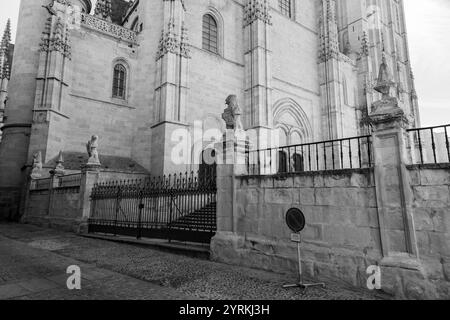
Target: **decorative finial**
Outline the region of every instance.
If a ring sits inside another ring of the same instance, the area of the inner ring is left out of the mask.
[[[63,165],[64,161],[63,157],[63,153],[64,152],[60,151],[56,165],[53,171],[53,175],[54,174],[58,176],[63,176],[65,173],[65,169]]]
[[[386,54],[383,50],[382,57],[382,61],[380,66],[378,78],[377,83],[374,89],[382,94],[382,99],[386,99],[395,95],[393,90],[395,89],[395,83],[392,79],[392,78],[387,61]]]

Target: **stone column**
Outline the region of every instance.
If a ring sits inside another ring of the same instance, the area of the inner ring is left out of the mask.
[[[78,233],[88,233],[88,220],[90,216],[91,212],[91,201],[90,197],[92,190],[95,185],[99,181],[100,169],[100,165],[96,166],[91,166],[87,165],[82,168],[81,184],[80,189],[80,203],[79,205],[80,213],[79,217],[80,221]]]
[[[185,21],[186,9],[182,0],[174,0],[170,1],[163,1],[163,23],[161,36],[156,57],[156,79],[154,96],[155,114],[155,123],[152,127],[152,155],[151,160],[152,174],[157,176],[184,170],[186,165],[176,165],[172,158],[172,151],[176,144],[172,140],[172,136],[174,132],[180,129],[188,130],[188,125],[186,122],[186,114],[188,98],[189,84],[189,63],[191,56],[188,35],[188,31],[185,25]]]
[[[245,155],[246,146],[245,131],[242,130],[228,129],[224,135],[224,140],[216,145],[216,149],[218,153],[217,160],[217,228],[216,236],[212,239],[211,248],[213,259],[221,260],[224,255],[233,255],[233,247],[238,245],[239,238],[237,234],[237,225],[236,176],[247,173]]]
[[[391,79],[385,58],[383,58],[378,83],[374,89],[382,94],[382,99],[374,103],[369,117],[373,127],[373,145],[375,165],[375,177],[382,251],[384,259],[382,263],[398,265],[400,263],[415,267],[419,267],[418,258],[418,251],[413,218],[412,201],[412,192],[410,186],[409,177],[406,167],[408,156],[407,147],[407,133],[408,121],[404,111],[399,106],[398,100],[395,96],[395,84]]]
[[[271,40],[272,18],[270,14],[270,6],[268,0],[246,0],[244,8],[244,49],[245,79],[244,83],[245,95],[245,105],[244,109],[245,127],[253,130],[257,138],[255,142],[258,148],[267,148],[267,142],[265,137],[269,136],[273,125],[272,96],[272,45]]]

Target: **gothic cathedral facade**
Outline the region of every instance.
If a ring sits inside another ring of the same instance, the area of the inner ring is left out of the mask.
[[[199,125],[204,133],[211,129],[224,127],[221,115],[226,97],[235,94],[243,113],[242,118],[245,129],[266,130],[279,129],[283,146],[356,136],[371,133],[366,118],[372,104],[381,97],[374,89],[379,67],[384,55],[392,74],[401,106],[413,126],[419,126],[418,104],[410,62],[403,4],[403,0],[135,0],[124,4],[122,0],[98,0],[94,9],[90,0],[21,0],[19,19],[13,64],[8,76],[7,96],[0,147],[0,188],[3,214],[14,210],[34,155],[41,151],[44,166],[61,152],[85,152],[87,140],[94,134],[100,138],[99,155],[131,159],[152,174],[157,175],[178,170],[171,161],[171,153],[177,142],[173,134],[179,130],[191,131]],[[205,137],[200,144],[202,149],[214,142]]]

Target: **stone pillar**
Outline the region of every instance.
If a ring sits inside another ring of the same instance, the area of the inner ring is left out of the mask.
[[[16,36],[14,57],[8,89],[8,100],[5,111],[5,120],[0,148],[0,216],[17,216],[20,198],[19,190],[24,186],[29,170],[23,170],[29,163],[31,156],[28,151],[31,128],[36,87],[36,78],[39,66],[40,44],[42,34],[48,14],[47,8],[42,7],[49,4],[49,0],[22,0],[20,4],[19,17]]]
[[[175,131],[181,129],[189,130],[186,121],[186,111],[189,87],[189,63],[191,56],[188,35],[188,31],[185,25],[185,21],[186,9],[182,0],[173,0],[171,1],[163,1],[163,24],[156,59],[156,71],[154,100],[155,110],[155,123],[152,129],[152,156],[151,160],[152,174],[156,176],[183,170],[187,167],[184,165],[179,166],[174,164],[172,157],[172,151],[176,144],[172,140],[172,136]]]
[[[412,197],[406,165],[408,157],[406,128],[408,127],[408,121],[404,111],[399,106],[398,100],[395,96],[395,84],[392,80],[384,55],[383,57],[377,85],[374,89],[382,94],[382,99],[374,103],[369,118],[373,127],[373,145],[375,164],[375,175],[381,239],[382,251],[386,261],[393,257],[404,259],[418,258],[418,252],[412,213]]]
[[[95,185],[99,180],[100,170],[100,166],[86,166],[82,168],[81,186],[80,191],[80,203],[79,205],[80,213],[79,217],[80,221],[78,233],[88,233],[88,220],[90,216],[91,212],[91,201],[90,197],[92,190]]]
[[[55,157],[62,148],[64,144],[64,129],[67,124],[68,119],[66,103],[69,98],[69,83],[71,80],[71,67],[70,16],[73,8],[69,3],[54,1],[51,8],[50,14],[43,29],[39,55],[39,65],[36,77],[36,87],[30,143],[29,154],[33,154],[37,150],[41,150],[44,163]]]
[[[229,252],[233,252],[233,248],[229,246],[231,242],[235,247],[240,238],[237,235],[237,223],[236,176],[246,173],[245,152],[246,148],[245,131],[228,129],[224,135],[223,141],[215,145],[218,153],[217,160],[217,228],[216,236],[211,240],[211,250],[213,255],[213,259],[218,259]]]
[[[395,94],[395,84],[391,79],[384,56],[380,69],[380,73],[375,90],[382,93],[382,99],[374,103],[369,118],[373,128],[373,147],[374,153],[376,190],[381,247],[383,256],[380,262],[382,281],[381,285],[383,290],[401,298],[417,296],[417,292],[422,292],[424,297],[432,295],[426,273],[420,261],[413,217],[413,197],[409,175],[406,168],[408,162],[407,141],[407,132],[408,122],[406,114],[400,107]]]
[[[244,84],[245,94],[245,106],[244,111],[245,127],[253,129],[257,140],[254,142],[258,148],[263,148],[267,147],[267,142],[265,138],[270,135],[273,124],[272,97],[272,48],[271,39],[272,19],[270,13],[270,6],[268,0],[246,0],[244,8],[244,44],[245,80]]]
[[[406,134],[407,121],[403,112],[400,108],[396,109],[392,108],[391,111],[383,114],[379,113],[373,113],[370,115],[374,130],[373,135],[373,145],[375,160],[375,173],[381,236],[383,255],[386,257],[403,255],[406,257],[411,256],[418,257],[417,247],[412,214],[412,196],[406,168],[407,151],[406,146]]]

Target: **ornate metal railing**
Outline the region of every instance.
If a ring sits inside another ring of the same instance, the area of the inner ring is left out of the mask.
[[[286,146],[282,147],[246,151],[246,162],[248,175],[269,175],[334,170],[368,168],[373,166],[372,136],[361,136],[342,139]]]
[[[89,220],[89,232],[131,236],[139,238],[144,237],[208,243],[216,231],[216,188],[215,169],[211,168],[208,172],[204,170],[196,174],[194,172],[141,180],[107,182],[95,185],[91,195],[91,216]]]
[[[411,158],[412,164],[427,164],[450,163],[450,125],[443,125],[441,126],[436,126],[432,127],[409,129],[408,131],[410,140],[409,141],[411,153]]]
[[[103,33],[120,39],[135,44],[137,40],[136,41],[137,34],[136,32],[118,25],[112,23],[96,17],[88,14],[82,13],[81,16],[81,21],[82,25],[92,29]]]

